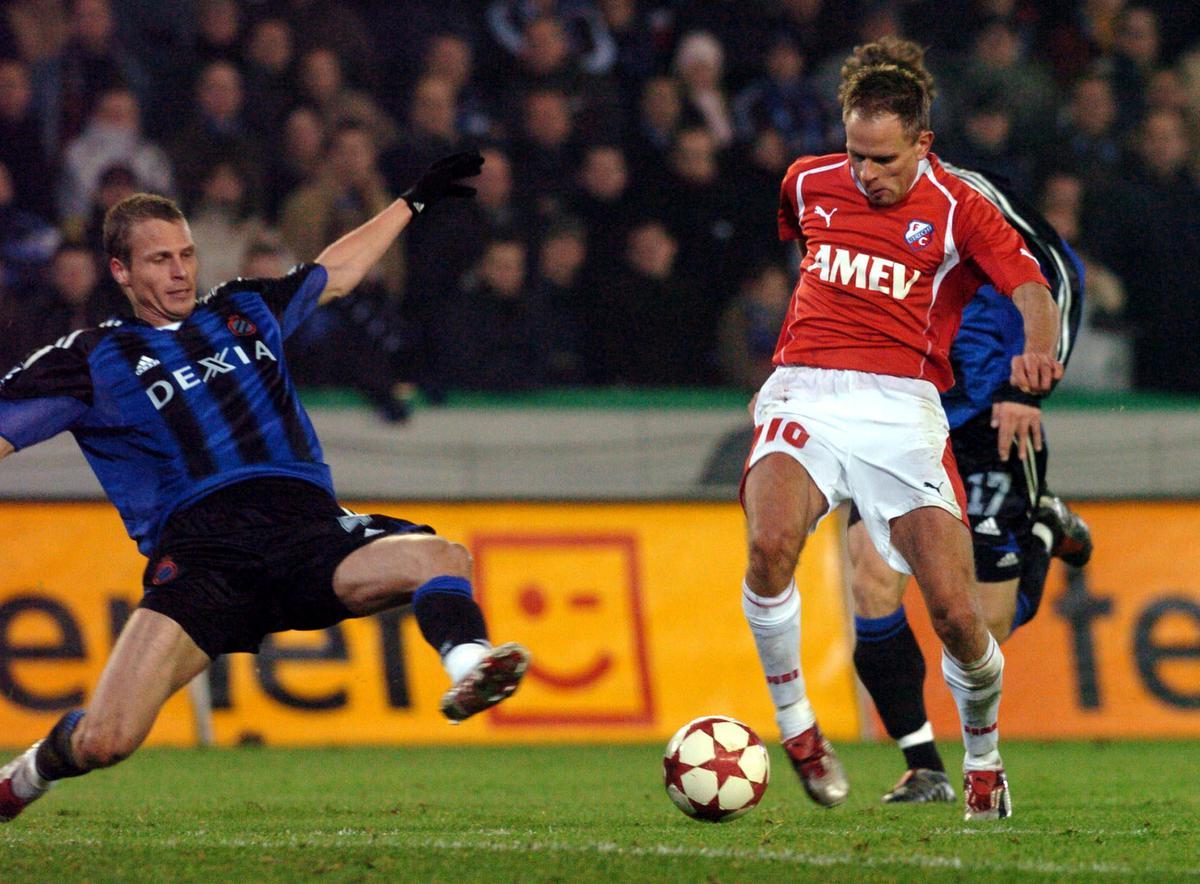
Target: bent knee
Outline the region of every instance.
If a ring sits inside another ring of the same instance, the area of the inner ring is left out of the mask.
[[[967,600],[957,600],[953,603],[928,605],[928,611],[934,631],[943,642],[952,645],[961,640],[974,634],[980,618],[979,613]]]
[[[437,537],[426,551],[420,582],[444,575],[469,577],[472,573],[473,561],[471,554],[463,544]]]
[[[804,543],[804,533],[791,528],[773,526],[756,530],[750,539],[749,546],[750,570],[763,573],[794,570],[795,566]]]

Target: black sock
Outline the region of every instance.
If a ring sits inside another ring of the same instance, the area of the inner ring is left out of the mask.
[[[488,636],[483,616],[478,604],[474,601],[470,581],[462,577],[442,576],[431,579],[416,590],[412,602],[414,614],[422,634],[428,643],[443,656],[454,646],[471,642],[486,642]]]
[[[81,710],[74,710],[61,717],[38,748],[35,758],[35,764],[38,774],[44,779],[51,781],[69,777],[79,776],[89,771],[77,765],[71,746],[71,736],[85,713]]]
[[[926,671],[925,662],[902,607],[884,618],[855,617],[856,639],[854,661],[859,677],[873,700],[889,736],[895,741],[919,730],[928,723],[923,696],[923,687]],[[908,767],[944,771],[944,765],[934,743],[930,741],[903,748]]]
[[[945,772],[944,764],[934,742],[930,741],[912,745],[902,749],[908,769],[926,769]]]
[[[1032,620],[1040,606],[1051,560],[1051,556],[1044,543],[1036,535],[1030,534],[1022,546],[1022,563],[1017,590],[1017,604],[1012,627],[1014,629]]]

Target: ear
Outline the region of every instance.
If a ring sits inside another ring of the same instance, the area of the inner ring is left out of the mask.
[[[929,152],[933,144],[934,138],[934,133],[929,130],[923,130],[919,135],[917,141],[917,160],[924,159]]]
[[[118,258],[110,257],[109,264],[110,273],[119,285],[124,286],[129,285],[129,271]]]

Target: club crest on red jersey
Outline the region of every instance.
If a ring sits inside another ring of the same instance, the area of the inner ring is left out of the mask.
[[[905,241],[915,249],[924,249],[932,239],[935,229],[932,223],[914,218],[908,224],[904,237]]]
[[[254,334],[257,330],[256,325],[252,322],[239,314],[232,314],[227,321],[227,328],[234,334],[240,336],[248,336]]]

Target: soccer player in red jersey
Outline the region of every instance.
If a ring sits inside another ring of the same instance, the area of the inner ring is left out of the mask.
[[[874,546],[893,569],[915,575],[943,648],[943,673],[958,706],[965,741],[964,780],[967,819],[997,819],[1012,813],[996,729],[1004,660],[973,593],[973,558],[962,489],[938,395],[954,383],[948,355],[965,304],[984,278],[1013,300],[1024,320],[1025,351],[1012,359],[1011,383],[1026,392],[1044,393],[1063,372],[1055,358],[1058,312],[1038,265],[1019,236],[984,197],[942,169],[930,146],[929,111],[933,86],[919,46],[891,37],[857,48],[843,68],[841,94],[847,153],[798,159],[784,176],[779,209],[780,237],[797,240],[803,253],[801,272],[775,353],[776,370],[758,393],[754,407],[755,429],[741,494],[748,524],[748,559],[742,604],[757,647],[788,756],[811,798],[828,807],[844,801],[849,783],[806,698],[799,654],[799,593],[792,578],[806,537],[823,516],[847,498],[856,501]]]

